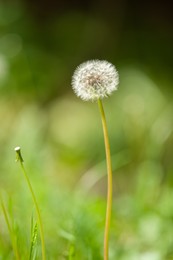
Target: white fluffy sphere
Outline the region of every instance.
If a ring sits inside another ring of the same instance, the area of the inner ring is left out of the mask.
[[[91,60],[83,63],[79,66],[76,69],[72,78],[72,87],[77,96],[84,100],[85,101],[93,101],[107,97],[114,91],[117,90],[117,86],[119,82],[119,78],[118,73],[114,65],[106,61],[95,60]]]

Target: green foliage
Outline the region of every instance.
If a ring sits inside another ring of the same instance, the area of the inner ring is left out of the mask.
[[[34,225],[33,221],[34,221],[32,216],[31,221],[31,236],[30,247],[29,260],[33,260],[36,259],[36,246],[37,242],[38,230],[38,226],[36,222]]]

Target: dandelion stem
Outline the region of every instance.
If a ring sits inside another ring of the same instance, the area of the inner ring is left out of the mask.
[[[15,149],[16,153],[16,160],[20,162],[20,164],[22,171],[27,183],[33,200],[35,207],[37,215],[39,227],[40,229],[40,235],[42,247],[42,259],[45,260],[46,260],[45,245],[44,237],[43,226],[40,212],[38,204],[31,184],[27,174],[23,163],[23,159],[21,155],[20,148],[16,147],[19,149]]]
[[[19,260],[20,260],[19,252],[18,249],[15,236],[14,235],[10,222],[8,216],[5,206],[1,198],[1,205],[4,217],[8,228],[11,240],[14,253],[16,259]]]
[[[107,126],[106,119],[102,103],[102,102],[99,98],[98,103],[98,104],[101,116],[103,130],[105,147],[106,156],[107,168],[107,176],[108,180],[107,185],[107,200],[106,219],[105,224],[104,243],[104,260],[108,260],[109,258],[109,234],[111,217],[112,201],[112,166],[111,161],[110,146],[109,142]]]

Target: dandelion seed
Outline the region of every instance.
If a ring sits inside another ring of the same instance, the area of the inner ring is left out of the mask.
[[[76,69],[72,78],[72,87],[77,96],[84,100],[85,101],[95,101],[99,99],[110,96],[113,91],[117,90],[117,86],[119,82],[119,78],[118,73],[114,65],[106,61],[95,60],[91,60],[83,63],[79,66]]]

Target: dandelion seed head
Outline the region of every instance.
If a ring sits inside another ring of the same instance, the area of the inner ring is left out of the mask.
[[[119,78],[118,73],[114,65],[106,61],[95,60],[91,60],[83,63],[77,67],[73,75],[72,80],[72,87],[77,96],[84,100],[85,101],[93,101],[107,97],[111,95],[113,91],[117,90],[117,86],[119,82]]]

